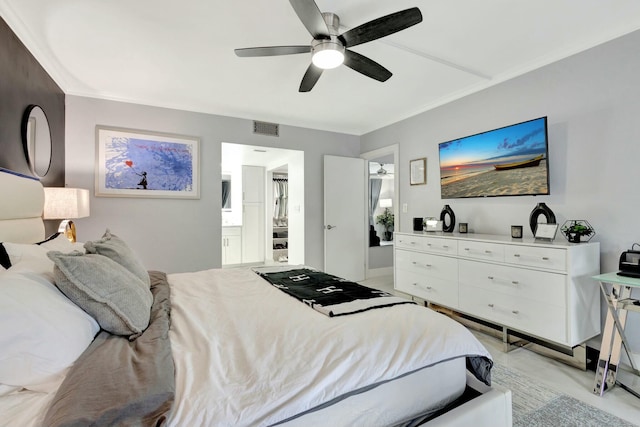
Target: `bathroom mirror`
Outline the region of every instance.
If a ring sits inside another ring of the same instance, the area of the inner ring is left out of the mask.
[[[46,116],[42,108],[36,105],[29,105],[25,111],[22,121],[21,132],[23,142],[23,146],[26,158],[32,173],[36,176],[40,178],[45,176],[49,170],[51,162],[52,146],[49,124]]]

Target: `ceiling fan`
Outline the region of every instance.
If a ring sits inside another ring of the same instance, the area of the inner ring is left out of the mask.
[[[385,169],[384,170],[384,165],[383,163],[379,163],[380,167],[381,168],[377,170],[377,174],[380,175],[385,175],[389,172]]]
[[[299,18],[313,37],[310,45],[277,46],[257,47],[235,49],[236,56],[244,57],[274,56],[305,53],[312,52],[312,61],[305,74],[300,85],[299,92],[310,92],[325,69],[335,68],[342,64],[368,77],[383,82],[389,79],[393,75],[390,71],[371,59],[348,49],[355,46],[387,36],[422,22],[422,14],[417,7],[411,8],[384,16],[339,34],[339,17],[332,13],[321,13],[314,0],[289,0]]]

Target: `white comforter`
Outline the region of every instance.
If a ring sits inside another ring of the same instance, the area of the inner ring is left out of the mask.
[[[170,418],[170,426],[264,426],[273,424],[320,405],[342,395],[369,385],[379,383],[442,361],[467,355],[491,356],[466,328],[448,318],[418,305],[403,305],[379,309],[337,318],[325,316],[276,289],[249,269],[224,269],[169,275],[172,304],[172,323],[170,334],[176,369],[176,402]]]

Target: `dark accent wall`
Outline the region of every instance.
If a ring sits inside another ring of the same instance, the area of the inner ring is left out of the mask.
[[[0,17],[0,166],[23,174],[32,175],[25,157],[21,137],[21,122],[23,114],[28,105],[33,104],[39,105],[47,116],[51,131],[52,145],[52,162],[48,174],[41,180],[44,186],[65,186],[65,94],[17,37],[4,20]]]

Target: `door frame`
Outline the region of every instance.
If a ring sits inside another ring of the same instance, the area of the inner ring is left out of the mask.
[[[289,255],[289,263],[304,264],[306,255],[305,244],[306,235],[305,200],[305,161],[304,150],[291,148],[284,148],[265,145],[257,145],[238,142],[222,141],[220,145],[221,172],[225,171],[240,173],[239,181],[231,185],[237,187],[241,179],[241,171],[244,164],[256,166],[261,166],[265,168],[265,181],[263,191],[265,196],[264,205],[264,227],[265,232],[263,238],[265,246],[264,251],[265,255],[262,263],[267,263],[267,254],[271,252],[267,244],[268,239],[267,234],[269,226],[272,222],[271,218],[272,212],[269,205],[271,199],[267,190],[272,189],[271,182],[271,175],[266,172],[285,164],[288,165],[289,176],[295,178],[289,185],[289,254],[294,253],[293,259]],[[275,153],[275,156],[265,156],[263,151],[257,157],[251,157],[257,149]],[[225,145],[235,147],[237,151],[231,151],[225,156]],[[219,233],[222,241],[222,229],[223,225],[221,220]],[[241,191],[238,199],[240,207],[242,205]],[[218,204],[221,209],[221,199],[218,195]],[[220,266],[224,254],[220,253]],[[238,206],[238,202],[232,202],[232,206]]]
[[[393,198],[394,228],[394,232],[399,230],[399,203],[400,197],[399,174],[400,169],[399,160],[399,144],[394,144],[371,151],[361,153],[360,158],[367,160],[365,186],[364,190],[368,209],[369,199],[369,162],[374,159],[392,154],[394,159],[394,194]],[[370,278],[369,260],[368,251],[368,239],[365,239],[365,246],[363,249],[367,255],[365,258],[365,277]],[[367,215],[365,226],[368,231],[369,228],[368,217]]]

